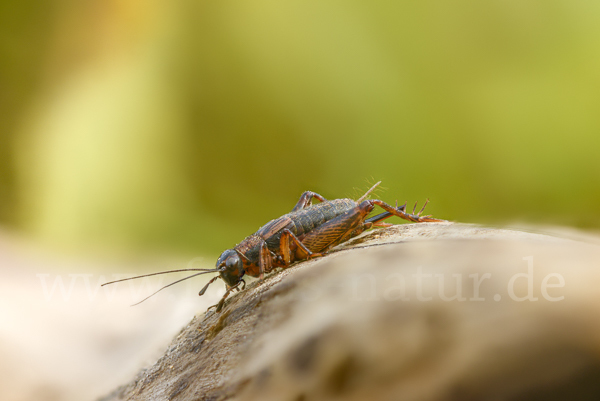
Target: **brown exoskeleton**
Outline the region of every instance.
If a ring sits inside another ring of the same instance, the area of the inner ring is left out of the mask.
[[[381,222],[393,215],[414,222],[441,222],[445,221],[421,215],[428,201],[424,205],[419,212],[415,214],[416,204],[412,214],[406,213],[406,204],[396,208],[380,200],[366,198],[380,182],[378,182],[358,200],[346,199],[327,200],[323,196],[310,191],[304,192],[291,212],[269,222],[234,247],[223,252],[217,261],[215,269],[184,269],[162,272],[115,281],[106,284],[142,277],[180,271],[200,271],[200,272],[165,286],[160,290],[191,277],[212,272],[219,273],[206,284],[199,294],[203,295],[211,283],[220,278],[225,282],[227,289],[224,295],[216,306],[216,312],[220,312],[228,295],[235,289],[245,288],[244,274],[262,279],[266,273],[277,267],[287,268],[293,262],[319,257],[333,247],[373,227],[384,227],[392,225]],[[367,218],[375,206],[381,207],[386,212]],[[318,199],[321,203],[311,204],[314,198]]]

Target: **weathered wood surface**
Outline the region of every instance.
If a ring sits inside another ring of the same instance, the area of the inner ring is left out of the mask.
[[[244,291],[233,295],[221,313],[199,313],[172,342],[161,359],[103,400],[330,400],[527,400],[600,399],[600,249],[599,245],[541,235],[464,225],[427,223],[401,225],[368,233],[346,245],[344,249],[320,259],[304,262],[268,276],[263,283],[254,282]],[[541,289],[543,284],[560,284],[558,274],[564,279],[564,286]],[[527,296],[530,284],[536,300],[514,300]],[[531,283],[523,276],[531,270],[533,274]],[[481,279],[478,294],[473,283]],[[460,299],[447,300],[459,293],[460,282]],[[512,278],[514,294],[508,293]]]

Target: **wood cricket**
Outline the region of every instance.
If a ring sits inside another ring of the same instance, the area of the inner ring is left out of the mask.
[[[406,204],[394,207],[378,199],[365,199],[381,183],[378,182],[357,200],[343,199],[328,200],[316,193],[309,191],[304,192],[291,212],[269,222],[231,249],[225,250],[217,260],[215,269],[180,269],[161,272],[112,281],[102,285],[161,274],[188,271],[200,271],[192,275],[176,281],[161,288],[135,305],[142,302],[163,289],[187,279],[203,274],[218,273],[199,292],[200,297],[204,294],[210,284],[220,278],[226,283],[226,291],[218,304],[211,306],[216,308],[216,313],[220,312],[229,294],[234,290],[245,289],[244,275],[257,277],[262,281],[265,274],[276,268],[286,268],[295,262],[320,257],[332,248],[348,240],[373,227],[387,227],[393,225],[382,222],[393,215],[412,222],[445,222],[430,215],[420,216],[428,203],[428,199],[419,212],[415,212],[417,203],[410,214],[406,212]],[[386,212],[367,218],[376,205]],[[312,204],[313,199],[317,199],[320,203]]]

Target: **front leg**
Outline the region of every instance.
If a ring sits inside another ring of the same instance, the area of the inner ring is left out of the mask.
[[[208,308],[207,313],[209,309],[213,307],[217,307],[216,308],[215,312],[218,313],[220,312],[224,305],[225,300],[226,300],[230,293],[231,292],[235,289],[239,287],[243,280],[240,280],[237,284],[233,286],[228,288],[218,304],[213,305]],[[244,281],[244,285],[245,287],[245,283]]]

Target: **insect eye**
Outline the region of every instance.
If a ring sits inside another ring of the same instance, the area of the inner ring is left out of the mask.
[[[227,268],[239,267],[241,263],[239,262],[241,262],[238,256],[237,255],[233,255],[227,259],[225,263]]]

